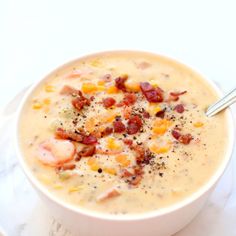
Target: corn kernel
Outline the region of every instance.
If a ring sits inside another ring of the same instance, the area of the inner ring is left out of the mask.
[[[154,81],[150,81],[150,84],[154,87],[156,87],[154,88],[158,87],[158,84]]]
[[[111,174],[112,175],[116,175],[117,173],[115,169],[113,168],[107,168],[109,167],[103,169],[105,173]]]
[[[153,129],[152,129],[155,134],[162,135],[166,132],[168,128],[171,124],[171,121],[164,119],[158,119],[156,120],[155,120]]]
[[[35,102],[33,105],[33,109],[37,109],[35,110],[40,109],[42,108],[42,104],[39,102]]]
[[[94,157],[90,157],[87,162],[88,165],[91,166],[95,164],[96,162],[97,164],[97,159]]]
[[[128,91],[133,92],[139,92],[140,91],[140,87],[139,83],[130,81],[128,80],[125,84],[126,87]]]
[[[117,155],[115,159],[116,159],[116,161],[124,167],[126,167],[130,165],[130,161],[127,156],[128,155]]]
[[[163,109],[161,107],[155,104],[149,104],[148,109],[147,107],[147,111],[151,114],[149,115],[155,115],[156,113],[161,111]]]
[[[87,93],[91,93],[96,92],[97,88],[97,86],[95,84],[91,83],[83,83],[82,86],[82,92]]]
[[[109,94],[114,94],[119,92],[119,91],[115,86],[111,86],[107,88],[106,92]]]
[[[102,65],[101,61],[99,59],[95,59],[91,61],[90,64],[91,66],[96,67],[101,67]]]
[[[48,98],[45,98],[43,101],[43,102],[45,105],[49,105],[51,102],[52,101]]]
[[[103,91],[107,88],[105,86],[99,85],[97,87],[97,91]]]
[[[70,193],[77,192],[81,190],[82,189],[81,186],[73,186],[69,188],[68,191]]]
[[[59,184],[55,184],[53,187],[54,189],[58,189],[58,190],[63,188],[63,185]]]
[[[114,138],[109,138],[111,137],[107,138],[107,148],[111,149],[112,150],[120,150],[121,149],[121,145],[117,142],[116,142]]]
[[[116,116],[117,116],[117,113],[111,112],[107,112],[101,119],[102,123],[110,123],[114,121]]]
[[[151,145],[153,146],[150,146],[150,150],[155,153],[158,154],[160,154],[168,152],[170,148],[170,146],[168,145],[163,146],[159,147],[155,145]]]
[[[46,185],[50,185],[52,183],[51,179],[47,176],[43,174],[39,176],[39,180]]]
[[[105,81],[103,80],[99,80],[97,84],[102,86],[103,85],[105,84]]]
[[[204,124],[201,122],[197,122],[193,124],[194,126],[194,127],[198,128],[203,126]]]
[[[45,91],[48,92],[54,92],[55,90],[54,86],[50,85],[46,85],[45,87]]]

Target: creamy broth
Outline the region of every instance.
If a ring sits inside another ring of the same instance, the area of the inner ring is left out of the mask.
[[[228,134],[226,118],[224,112],[211,118],[207,118],[204,113],[207,106],[217,100],[218,96],[200,76],[190,69],[181,64],[166,58],[146,53],[134,52],[112,52],[99,54],[78,60],[68,64],[55,71],[35,89],[25,105],[21,116],[20,133],[21,148],[26,162],[40,183],[59,199],[76,206],[92,210],[113,214],[135,214],[160,209],[176,203],[186,198],[195,192],[207,182],[221,164],[227,148]]]

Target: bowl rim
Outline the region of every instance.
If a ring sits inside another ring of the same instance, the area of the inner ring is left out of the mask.
[[[199,189],[180,201],[169,206],[159,209],[142,213],[123,215],[114,215],[106,213],[94,211],[79,206],[75,206],[60,199],[55,196],[40,183],[34,175],[24,160],[22,151],[21,150],[19,142],[19,130],[21,114],[24,106],[28,99],[37,87],[46,79],[57,71],[70,65],[76,62],[76,61],[86,59],[90,57],[102,55],[109,53],[140,53],[160,57],[177,63],[191,70],[195,73],[220,96],[222,96],[222,93],[215,83],[198,73],[198,71],[176,59],[151,52],[135,50],[114,50],[110,51],[106,51],[98,52],[79,57],[61,65],[56,68],[48,74],[37,81],[27,90],[16,112],[14,139],[14,143],[16,154],[23,171],[33,186],[37,190],[49,199],[61,207],[78,214],[102,220],[115,221],[131,221],[144,220],[169,214],[187,206],[194,202],[206,193],[215,185],[224,172],[232,156],[234,145],[234,137],[235,139],[233,116],[230,107],[225,110],[226,114],[227,124],[229,132],[229,143],[224,157],[221,164],[207,182],[199,188]]]

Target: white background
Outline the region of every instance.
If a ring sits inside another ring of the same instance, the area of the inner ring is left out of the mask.
[[[0,108],[5,104],[23,87],[41,78],[56,67],[67,61],[88,53],[99,51],[115,49],[134,49],[151,51],[176,58],[193,67],[209,78],[219,82],[225,91],[236,85],[236,0],[177,0],[154,1],[148,0],[143,1],[135,0],[93,0],[76,1],[66,0],[1,0],[0,7]]]
[[[133,49],[150,51],[166,55],[180,60],[196,69],[207,77],[219,83],[225,92],[236,86],[236,0],[147,0],[143,1],[139,0],[41,0],[0,0],[0,109],[23,88],[41,78],[56,67],[67,61],[89,53],[100,51],[118,49]],[[236,180],[230,175],[223,181],[218,190],[222,194],[222,198],[216,198],[215,205],[211,203],[191,225],[183,231],[181,235],[202,235],[202,231],[208,235],[235,235],[235,189],[231,186]],[[16,206],[11,204],[12,208],[5,207],[11,212],[15,212],[12,221],[5,220],[12,230],[12,223],[16,226],[25,220],[24,216],[18,214],[19,209],[25,214],[25,204],[31,207],[32,203],[27,201],[30,194],[21,190],[27,186],[25,178],[12,172],[12,176],[8,177],[6,181],[1,181],[9,188],[13,187],[9,183],[13,178],[14,188],[19,187],[20,191],[13,191],[13,198],[7,191],[1,192],[2,196],[6,196],[5,200],[20,199]],[[43,229],[38,221],[40,215],[36,215],[26,229],[32,228],[32,233],[36,228]],[[4,149],[3,144],[7,146],[9,142],[2,142],[2,149],[4,158],[13,150],[9,148]],[[216,214],[222,205],[227,206],[222,214]],[[9,140],[10,132],[6,132],[9,137],[2,135],[0,137]],[[229,188],[229,184],[233,190],[227,191],[223,188]],[[19,171],[16,167],[13,171]]]

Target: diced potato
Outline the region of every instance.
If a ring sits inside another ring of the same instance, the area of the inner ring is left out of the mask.
[[[56,119],[52,121],[49,127],[49,130],[53,132],[55,132],[57,128],[61,127],[61,121],[58,119]]]

